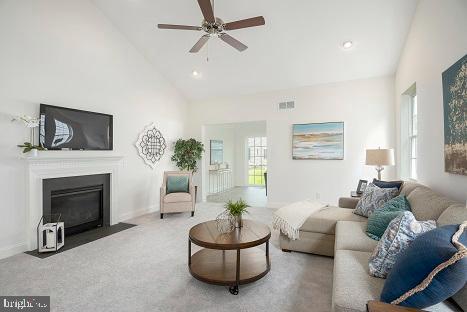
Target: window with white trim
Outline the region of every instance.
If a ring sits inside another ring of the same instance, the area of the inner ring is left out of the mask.
[[[407,91],[402,94],[400,112],[401,137],[400,156],[401,161],[400,168],[400,174],[402,178],[416,180],[417,178],[417,160],[418,154],[417,149],[418,126],[417,119],[418,103],[416,91],[416,86],[414,83]]]

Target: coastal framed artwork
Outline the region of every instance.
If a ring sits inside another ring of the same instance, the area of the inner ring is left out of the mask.
[[[323,123],[293,124],[293,137],[292,156],[294,160],[305,160],[309,159],[326,160],[340,160],[344,159],[344,122],[327,122]]]
[[[464,56],[442,73],[443,95],[444,123],[444,144],[445,166],[445,171],[454,174],[467,175],[467,102],[466,98],[467,90],[467,55]]]

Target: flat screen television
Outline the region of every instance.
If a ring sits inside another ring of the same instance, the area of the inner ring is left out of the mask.
[[[50,150],[59,150],[63,149],[80,150],[113,150],[113,116],[111,115],[80,110],[43,104],[40,104],[40,144],[44,147]]]

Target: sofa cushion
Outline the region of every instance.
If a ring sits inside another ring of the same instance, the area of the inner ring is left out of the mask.
[[[335,228],[337,221],[343,220],[350,221],[366,221],[367,219],[358,215],[354,214],[352,209],[335,207],[333,206],[329,206],[313,214],[307,219],[301,227],[299,231],[304,231],[321,233],[328,234],[335,234]]]
[[[368,237],[365,232],[367,227],[366,222],[344,221],[339,221],[336,226],[335,243],[335,250],[352,250],[357,251],[372,252],[377,245],[377,241],[374,240]]]
[[[467,229],[464,228],[467,224],[461,225],[449,225],[441,227],[420,236],[401,254],[385,283],[381,296],[381,300],[388,303],[394,302],[403,306],[412,307],[422,309],[443,301],[454,295],[464,287],[467,281],[467,257],[465,253],[467,242]]]
[[[462,222],[467,221],[467,207],[465,204],[457,203],[452,205],[451,205],[445,210],[444,210],[440,216],[437,221],[438,226],[440,226],[452,224],[457,224]]]
[[[369,263],[369,270],[371,275],[382,278],[386,278],[387,274],[391,271],[399,256],[418,236],[431,230],[437,227],[435,221],[417,221],[411,212],[405,211],[403,214],[391,221],[388,227],[371,255]]]
[[[400,190],[400,194],[407,196],[416,188],[424,185],[415,182],[405,181],[402,186]]]
[[[333,309],[335,312],[366,311],[366,303],[370,300],[378,300],[384,285],[384,280],[370,276],[368,272],[368,260],[371,253],[367,252],[348,250],[336,250],[334,262],[333,281]]]
[[[338,207],[345,208],[355,209],[356,206],[359,200],[359,198],[355,197],[340,197],[338,203]]]
[[[378,240],[382,237],[389,224],[392,220],[400,215],[405,211],[410,211],[410,205],[405,196],[406,195],[400,195],[385,203],[381,208],[376,210],[372,213],[368,219],[367,229],[366,231],[367,235],[373,239]]]
[[[281,233],[279,237],[280,248],[286,250],[291,250],[321,255],[328,256],[334,256],[334,251],[335,237],[334,235],[312,232],[304,232],[300,231],[300,239],[296,240],[292,240],[288,238],[288,237]]]
[[[414,189],[407,197],[411,207],[412,211],[415,216],[417,220],[437,220],[445,209],[456,202],[444,197],[437,194],[430,189],[423,186],[421,186]]]
[[[192,197],[190,193],[171,193],[164,196],[164,202],[167,203],[184,202],[188,202],[192,201]]]

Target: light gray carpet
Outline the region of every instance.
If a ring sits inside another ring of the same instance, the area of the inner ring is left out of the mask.
[[[168,215],[161,221],[158,214],[150,214],[130,221],[140,225],[45,259],[39,259],[26,254],[20,254],[0,261],[0,295],[51,295],[52,311],[237,311],[330,311],[331,301],[332,275],[333,260],[329,258],[297,253],[283,253],[278,247],[278,233],[274,231],[271,241],[271,271],[262,279],[252,284],[240,286],[240,292],[238,296],[231,295],[226,287],[206,284],[194,279],[187,270],[187,237],[189,228],[197,223],[214,218],[221,210],[222,204],[198,204],[195,217],[190,219],[189,214],[180,214]],[[267,224],[271,223],[272,211],[266,208],[250,208],[251,213],[248,217]]]

